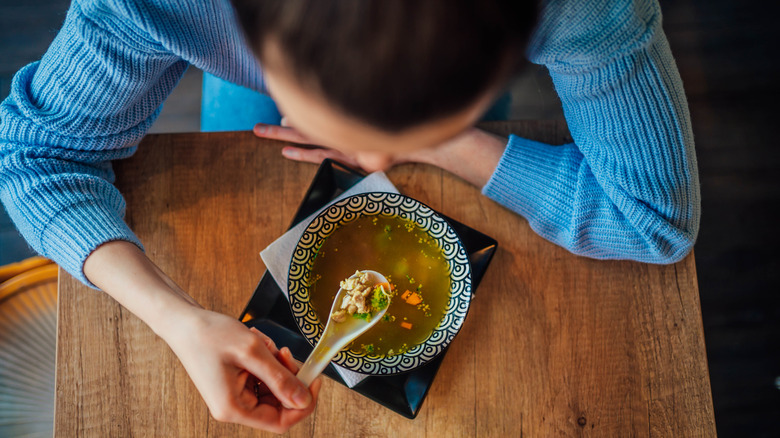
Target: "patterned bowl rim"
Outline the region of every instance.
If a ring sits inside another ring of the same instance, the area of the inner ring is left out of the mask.
[[[331,204],[310,221],[295,247],[290,263],[288,278],[288,292],[290,308],[294,319],[302,335],[314,347],[322,332],[318,317],[309,302],[308,288],[305,282],[310,272],[309,261],[310,254],[340,225],[351,222],[362,216],[399,216],[413,221],[437,240],[445,255],[451,281],[449,302],[442,320],[425,342],[410,348],[407,352],[389,357],[371,355],[343,350],[334,357],[333,362],[354,372],[372,375],[388,375],[410,371],[432,360],[445,350],[460,330],[467,316],[472,296],[472,271],[468,254],[458,234],[440,214],[427,205],[411,197],[392,192],[370,192],[350,196]]]

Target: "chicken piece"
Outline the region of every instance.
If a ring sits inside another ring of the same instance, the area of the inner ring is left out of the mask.
[[[340,287],[343,289],[347,290],[351,290],[355,288],[355,287],[358,283],[358,278],[352,277],[349,278],[340,282]]]
[[[360,295],[355,295],[357,296],[353,296],[353,302],[357,307],[357,313],[366,313],[370,311],[367,307],[365,297],[364,297]]]
[[[350,294],[348,293],[346,294],[345,294],[341,304],[340,309],[346,309],[350,303],[352,299]]]
[[[352,315],[357,311],[357,307],[354,303],[350,303],[347,309],[347,312],[351,315]]]
[[[347,315],[347,311],[345,310],[341,310],[334,312],[331,316],[334,322],[339,323],[344,322],[346,319]]]

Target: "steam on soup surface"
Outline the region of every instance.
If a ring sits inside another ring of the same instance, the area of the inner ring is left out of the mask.
[[[372,270],[382,273],[389,281],[394,289],[388,310],[383,319],[353,342],[349,347],[352,351],[381,356],[401,354],[426,340],[441,321],[449,299],[450,281],[443,252],[435,240],[415,223],[396,216],[362,216],[355,220],[340,226],[323,242],[311,266],[310,290],[310,301],[322,324],[326,322],[341,281],[353,274],[357,270]]]

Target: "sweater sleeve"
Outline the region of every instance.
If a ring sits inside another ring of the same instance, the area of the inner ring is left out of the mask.
[[[82,271],[83,262],[100,244],[114,240],[126,240],[141,247],[141,243],[123,221],[125,206],[123,198],[115,187],[111,160],[129,157],[159,113],[162,103],[185,71],[187,63],[144,33],[140,28],[99,3],[74,0],[62,28],[42,59],[21,69],[13,79],[9,96],[0,106],[0,198],[23,236],[36,251],[53,260],[83,282],[89,284]]]
[[[484,194],[527,218],[531,227],[540,235],[576,254],[599,259],[628,259],[651,263],[672,263],[681,259],[691,251],[699,228],[700,200],[697,166],[687,104],[680,77],[661,26],[660,8],[656,2],[562,2],[549,2],[543,10],[541,20],[529,50],[530,60],[547,66],[559,95],[574,143],[560,146],[552,146],[512,136],[495,172],[483,190]]]

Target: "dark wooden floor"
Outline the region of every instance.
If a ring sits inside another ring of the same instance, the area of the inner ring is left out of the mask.
[[[773,1],[755,2],[720,0],[663,0],[664,25],[679,67],[689,100],[701,174],[703,218],[699,239],[695,248],[716,420],[720,436],[780,437],[780,381],[780,231],[773,213],[780,204],[780,150],[777,139],[780,66],[776,45],[780,38],[780,26],[777,22],[778,10]],[[12,74],[21,66],[40,57],[61,24],[68,0],[0,0],[0,99],[7,95]],[[516,103],[512,115],[525,118],[558,118],[561,114],[545,73],[535,70],[519,80],[512,89]],[[198,130],[199,72],[191,70],[174,93],[153,130],[159,132]],[[26,256],[10,226],[0,218],[0,242],[4,260]]]

